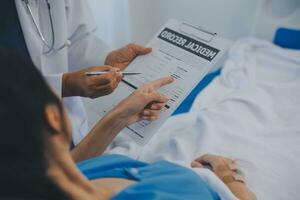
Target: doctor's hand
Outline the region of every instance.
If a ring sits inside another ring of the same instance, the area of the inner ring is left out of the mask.
[[[175,80],[171,77],[166,77],[161,79],[154,81],[144,85],[134,92],[128,97],[122,101],[116,106],[114,110],[118,113],[120,113],[119,116],[126,121],[126,125],[129,125],[141,120],[153,121],[158,119],[160,113],[169,99],[168,97],[156,91],[160,88],[173,82]]]
[[[122,72],[137,56],[144,55],[145,55],[151,52],[152,50],[151,48],[147,48],[134,44],[130,44],[120,49],[114,51],[109,54],[106,59],[105,64],[108,65],[115,67],[121,70]]]
[[[79,96],[83,97],[96,98],[102,96],[107,95],[113,92],[117,87],[119,83],[122,79],[122,75],[119,70],[110,66],[101,66],[97,67],[90,67],[86,69],[71,73],[67,73],[63,75],[62,86],[62,97]],[[105,71],[110,72],[104,75],[86,76],[85,72],[89,72],[92,71]]]

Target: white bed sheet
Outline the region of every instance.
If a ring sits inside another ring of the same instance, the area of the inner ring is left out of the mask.
[[[172,117],[168,120],[146,147],[138,147],[128,136],[120,134],[113,144],[108,152],[128,155],[133,158],[148,162],[152,162],[163,159],[187,166],[193,158],[206,153],[223,155],[236,159],[245,173],[247,182],[252,190],[257,194],[258,199],[269,200],[293,200],[300,199],[300,52],[282,49],[264,41],[248,38],[236,42],[229,53],[229,57],[222,72],[197,98],[190,113]],[[220,188],[216,189],[224,199],[231,199],[225,197],[229,192],[218,183]],[[212,180],[208,183],[216,187]]]

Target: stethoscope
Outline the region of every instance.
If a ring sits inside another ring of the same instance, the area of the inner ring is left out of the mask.
[[[37,21],[34,16],[31,8],[29,4],[29,0],[21,0],[24,2],[30,17],[37,32],[42,42],[42,43],[49,49],[43,52],[44,54],[48,54],[55,51],[59,51],[65,48],[66,47],[71,45],[71,42],[68,38],[64,44],[57,48],[55,48],[55,37],[53,21],[51,11],[51,6],[49,2],[49,0],[45,0],[47,4],[47,8],[50,21],[50,25],[51,29],[52,39],[51,43],[48,43],[43,34],[39,26],[38,25]]]

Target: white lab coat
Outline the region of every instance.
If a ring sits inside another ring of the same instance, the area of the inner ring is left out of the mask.
[[[49,84],[57,93],[60,97],[62,86],[62,75],[67,72],[74,71],[95,65],[103,65],[105,57],[108,51],[108,47],[105,43],[95,36],[94,32],[97,28],[86,0],[49,0],[51,7],[51,11],[53,19],[55,39],[55,48],[60,48],[68,39],[72,43],[63,49],[58,51],[54,51],[49,55],[43,53],[43,49],[46,48],[42,42],[35,28],[22,0],[15,0],[17,9],[25,39],[31,58],[36,67],[40,70]],[[87,117],[81,97],[70,97],[63,100],[66,107],[70,115],[73,128],[73,141],[75,145],[79,143],[82,138],[88,133],[88,128]],[[49,44],[52,38],[51,33],[48,10],[46,6],[46,1],[38,0],[28,0],[33,11],[34,16],[37,20],[39,26],[42,30]]]

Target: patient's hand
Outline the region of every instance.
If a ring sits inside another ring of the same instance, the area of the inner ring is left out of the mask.
[[[120,132],[123,128],[133,123],[143,119],[152,121],[157,119],[161,111],[167,102],[168,101],[168,97],[156,91],[163,86],[171,83],[175,80],[171,77],[167,77],[152,82],[144,85],[118,104],[113,110],[108,113],[99,121],[85,138],[72,150],[72,154],[73,158],[76,162],[82,161],[93,157],[101,155],[112,141]]]
[[[209,165],[212,169],[215,174],[222,180],[223,177],[227,175],[233,175],[236,173],[237,169],[237,167],[235,161],[231,160],[231,159],[220,156],[206,154],[206,155],[200,157],[191,162],[191,166],[194,168],[202,168],[204,164],[205,165]]]
[[[122,101],[120,103],[114,110],[120,113],[120,117],[127,121],[127,125],[134,123],[141,120],[146,120],[153,121],[158,119],[160,113],[163,108],[167,102],[169,98],[162,94],[157,91],[160,88],[173,82],[175,80],[171,77],[167,77],[154,81],[144,85],[137,90],[128,97]]]
[[[234,195],[240,199],[241,200],[256,200],[256,197],[254,193],[248,188],[243,179],[238,172],[237,166],[234,160],[220,156],[206,154],[206,155],[203,156],[198,158],[193,161],[192,160],[191,166],[194,168],[201,168],[205,165],[209,165],[212,169],[215,174],[224,182]]]

